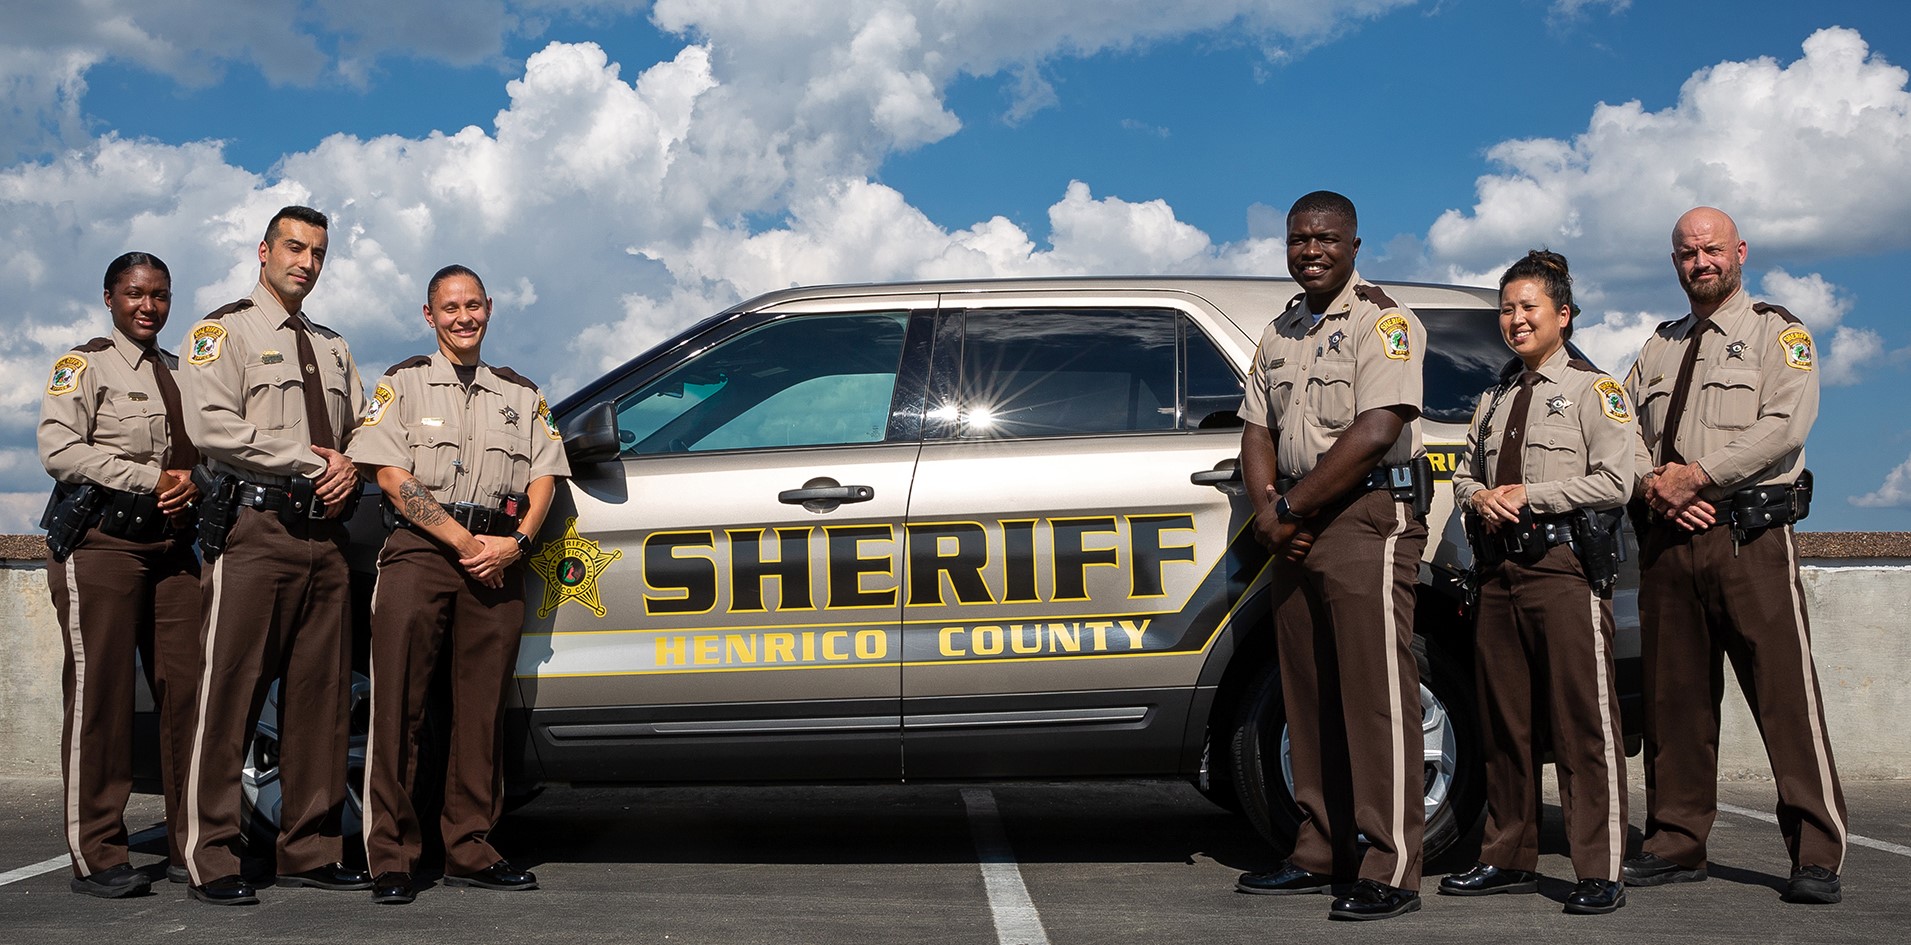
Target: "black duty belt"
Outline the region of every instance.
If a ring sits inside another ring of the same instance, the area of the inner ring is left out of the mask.
[[[234,495],[237,504],[265,511],[278,512],[288,507],[292,500],[286,487],[255,483],[241,480],[237,485]]]
[[[454,521],[463,526],[474,535],[495,536],[506,536],[516,531],[519,517],[500,508],[472,503],[440,503],[439,507]],[[394,510],[392,517],[394,526],[423,530]]]
[[[1354,492],[1362,492],[1411,486],[1412,481],[1413,463],[1396,465],[1380,465],[1371,470],[1354,488]],[[1301,482],[1301,478],[1277,478],[1276,483],[1277,490],[1284,494],[1290,491]]]

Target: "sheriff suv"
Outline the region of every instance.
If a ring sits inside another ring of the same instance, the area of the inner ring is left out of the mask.
[[[579,390],[554,408],[574,469],[530,555],[526,619],[510,720],[510,783],[683,783],[1061,778],[1185,778],[1277,840],[1295,824],[1283,761],[1284,714],[1268,609],[1268,556],[1253,539],[1237,466],[1244,376],[1261,331],[1296,292],[1290,280],[1150,277],[987,281],[797,288],[766,294],[707,319]],[[1483,805],[1468,619],[1459,586],[1469,556],[1448,487],[1437,489],[1417,614],[1429,859],[1451,846],[1476,822]],[[1449,479],[1476,398],[1509,355],[1499,338],[1491,289],[1384,283],[1386,293],[1417,311],[1429,333],[1422,429],[1438,478]],[[1625,574],[1617,597],[1619,674],[1629,719],[1638,718],[1636,573]],[[255,751],[248,784],[270,784],[269,751]]]

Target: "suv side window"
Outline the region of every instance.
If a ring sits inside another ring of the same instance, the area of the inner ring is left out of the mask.
[[[1180,428],[1184,430],[1237,429],[1243,425],[1237,413],[1245,392],[1243,382],[1228,360],[1192,320],[1184,315],[1179,318],[1183,341],[1183,405]]]
[[[874,443],[884,440],[909,315],[907,311],[789,316],[749,329],[694,357],[617,402],[617,419],[626,457],[664,453]]]
[[[967,312],[958,383],[960,411],[959,436],[966,438],[1016,438],[1172,430],[1176,428],[1176,313],[1165,311],[1089,310],[1012,310]]]

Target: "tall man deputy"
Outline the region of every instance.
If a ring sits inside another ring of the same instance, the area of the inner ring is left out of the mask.
[[[480,279],[469,268],[453,265],[440,270],[428,284],[424,316],[435,332],[439,351],[396,364],[381,378],[350,450],[351,458],[382,488],[397,525],[380,553],[372,623],[372,733],[368,748],[364,830],[375,903],[411,903],[422,837],[411,795],[418,764],[417,741],[439,652],[448,650],[451,718],[441,826],[448,884],[507,890],[535,888],[534,874],[513,868],[487,841],[502,811],[502,706],[515,669],[524,609],[523,559],[551,504],[557,477],[570,475],[557,430],[539,388],[511,369],[485,364],[479,357],[493,307]]]
[[[1807,512],[1811,489],[1802,449],[1820,402],[1811,334],[1784,308],[1751,301],[1740,284],[1747,247],[1728,215],[1704,206],[1683,214],[1672,233],[1672,260],[1692,308],[1689,316],[1660,325],[1643,349],[1626,382],[1655,465],[1640,488],[1654,515],[1640,542],[1648,818],[1643,853],[1623,866],[1628,885],[1645,886],[1706,879],[1706,839],[1716,815],[1717,754],[1725,656],[1729,656],[1762,732],[1779,795],[1778,820],[1793,864],[1786,901],[1833,904],[1841,899],[1839,872],[1846,848],[1846,813],[1823,718],[1791,525]]]
[[[280,678],[282,811],[277,851],[278,884],[338,889],[368,889],[368,874],[342,866],[339,811],[345,792],[349,585],[340,516],[359,487],[355,468],[340,450],[365,401],[359,374],[343,338],[304,317],[301,304],[319,279],[327,249],[327,217],[311,208],[292,206],[274,215],[258,248],[261,280],[250,296],[214,311],[191,330],[182,378],[188,428],[212,477],[202,517],[201,546],[211,560],[203,585],[205,610],[204,661],[187,781],[188,864],[192,897],[218,905],[256,903],[252,885],[240,875],[241,770],[250,736],[272,680]]]
[[[1416,662],[1411,652],[1414,596],[1432,481],[1419,430],[1425,333],[1416,315],[1361,280],[1353,266],[1359,245],[1355,207],[1345,196],[1323,191],[1300,197],[1288,214],[1287,267],[1303,290],[1263,334],[1240,414],[1246,423],[1240,460],[1259,538],[1275,555],[1273,581],[1275,628],[1289,734],[1295,800],[1303,814],[1293,854],[1277,871],[1241,876],[1241,891],[1273,894],[1325,892],[1336,882],[1359,881],[1329,908],[1332,919],[1383,919],[1419,910],[1423,811],[1421,713]],[[1356,846],[1361,834],[1371,844],[1363,857]]]

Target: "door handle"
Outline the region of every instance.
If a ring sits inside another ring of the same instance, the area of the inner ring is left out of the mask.
[[[872,487],[861,485],[809,487],[781,491],[778,495],[778,500],[785,504],[802,504],[810,502],[863,502],[873,500],[875,493]]]
[[[1191,483],[1200,486],[1210,486],[1228,495],[1245,495],[1245,488],[1238,466],[1234,460],[1226,460],[1221,467],[1192,473],[1189,478]]]

